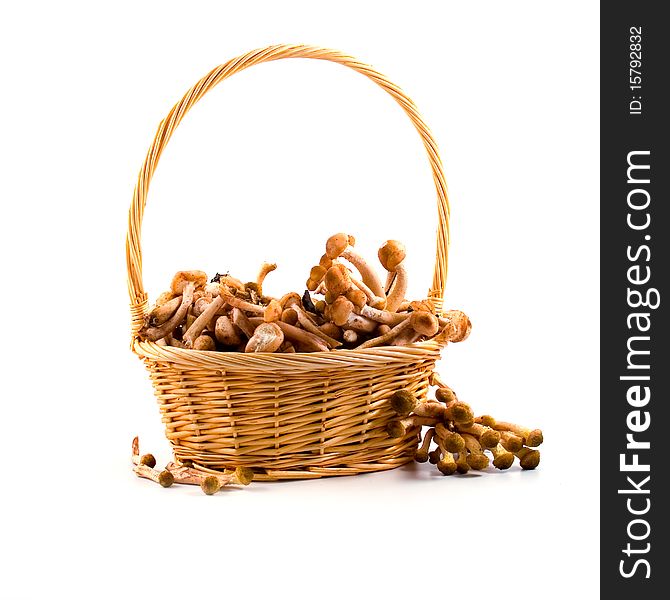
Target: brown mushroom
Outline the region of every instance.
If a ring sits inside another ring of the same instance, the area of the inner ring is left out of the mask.
[[[262,323],[256,327],[253,335],[249,340],[245,348],[245,352],[249,353],[254,352],[265,352],[272,353],[279,349],[284,340],[284,335],[282,330],[277,323]]]

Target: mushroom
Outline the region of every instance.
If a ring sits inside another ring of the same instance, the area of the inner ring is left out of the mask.
[[[403,419],[390,421],[385,428],[390,438],[399,438],[405,436],[411,428],[420,427],[427,425],[432,427],[436,424],[436,419],[427,417],[411,416]]]
[[[357,332],[352,329],[345,329],[343,332],[343,341],[347,343],[352,344],[356,343],[358,340],[358,336]]]
[[[167,470],[159,471],[153,468],[155,465],[155,458],[151,455],[143,455],[140,459],[139,450],[139,442],[136,436],[132,443],[132,454],[131,456],[134,466],[133,470],[139,477],[146,478],[158,483],[163,487],[170,487],[174,482],[174,478],[171,472]],[[149,457],[153,458],[153,461],[150,460]],[[150,464],[152,461],[153,465]]]
[[[510,452],[514,453],[520,451],[523,447],[523,439],[515,434],[511,432],[507,431],[501,431],[501,444],[504,448]]]
[[[384,345],[392,340],[399,334],[409,328],[422,335],[434,335],[435,327],[437,318],[429,313],[420,310],[420,312],[412,313],[409,318],[405,319],[385,334],[369,340],[358,346],[358,349],[364,349]]]
[[[221,484],[219,480],[216,476],[211,475],[205,477],[202,481],[201,488],[206,495],[212,495],[217,492],[221,489]]]
[[[289,324],[294,325],[298,322],[298,312],[293,308],[297,305],[293,305],[283,311],[280,320],[284,322]]]
[[[474,435],[479,441],[483,448],[488,449],[496,447],[500,441],[500,433],[497,431],[479,424],[475,423],[467,427],[466,427],[459,423],[454,423],[459,433],[466,433]]]
[[[429,417],[444,420],[446,417],[446,409],[444,405],[435,401],[426,401],[416,405],[413,410],[413,414],[423,417]]]
[[[481,445],[476,437],[470,434],[462,433],[461,435],[464,440],[466,448],[468,452],[467,461],[470,467],[474,470],[481,470],[486,469],[489,463],[489,458],[483,452]]]
[[[375,295],[369,287],[363,282],[350,276],[351,282],[355,290],[364,294],[366,299],[366,303],[375,308],[380,309],[384,309],[386,306],[386,296],[382,297]]]
[[[222,285],[219,298],[221,298],[230,306],[240,309],[244,311],[262,315],[265,313],[265,307],[248,302],[233,295],[228,287]]]
[[[221,316],[216,320],[215,329],[215,337],[220,343],[226,346],[237,346],[241,344],[242,340],[238,333],[238,332],[230,318],[227,316]]]
[[[327,290],[336,297],[346,293],[351,287],[351,280],[347,270],[342,264],[335,264],[325,273],[324,280]]]
[[[249,340],[245,348],[246,353],[266,352],[271,353],[279,349],[284,340],[284,333],[277,323],[266,323],[264,322],[256,327],[253,335]]]
[[[183,294],[184,290],[188,283],[193,283],[195,288],[204,286],[207,282],[207,275],[203,271],[195,270],[190,271],[178,271],[174,276],[171,283],[171,290],[175,295],[179,295]]]
[[[245,334],[249,339],[253,336],[255,330],[255,326],[250,322],[249,318],[245,315],[241,309],[236,307],[232,309],[231,315],[233,324]]]
[[[415,453],[415,461],[421,463],[427,462],[428,458],[429,448],[435,434],[435,428],[430,428],[426,433],[420,446]]]
[[[458,474],[465,474],[469,471],[471,467],[467,461],[467,453],[465,450],[458,453],[458,457],[456,461],[456,466]]]
[[[342,329],[338,326],[331,322],[325,322],[317,327],[325,334],[331,338],[337,341],[342,340],[343,334]]]
[[[213,320],[218,312],[227,301],[223,295],[219,295],[210,302],[204,310],[187,329],[183,336],[183,341],[187,348],[189,348],[193,346],[195,340]]]
[[[208,335],[201,335],[196,338],[193,344],[192,348],[195,350],[209,351],[213,351],[216,349],[216,345],[214,339]]]
[[[265,262],[262,264],[256,279],[257,292],[259,296],[263,295],[262,291],[262,287],[265,279],[268,274],[273,271],[277,269],[277,264]]]
[[[447,341],[454,342],[460,342],[464,340],[469,336],[472,326],[469,318],[461,311],[453,310],[446,313],[438,319],[439,324],[441,331],[441,336]]]
[[[290,308],[297,313],[297,319],[300,324],[305,330],[322,339],[329,348],[336,348],[341,346],[341,343],[325,334],[316,324],[312,322],[308,315],[297,305],[295,305]]]
[[[406,253],[404,245],[396,240],[387,240],[380,248],[378,252],[378,257],[382,265],[389,273],[387,280],[387,284],[392,281],[387,297],[386,309],[391,312],[395,312],[405,300],[405,296],[407,289],[407,273],[403,263]]]
[[[160,326],[144,328],[140,331],[140,335],[144,340],[153,341],[166,337],[174,331],[185,318],[192,301],[195,288],[195,282],[189,281],[183,286],[180,306],[171,317]]]
[[[526,446],[532,447],[536,447],[542,444],[543,440],[543,436],[542,431],[538,429],[532,430],[512,423],[497,421],[493,428],[499,431],[509,431],[523,438],[523,441]]]
[[[400,323],[412,315],[409,313],[402,314],[374,308],[370,306],[365,305],[359,308],[358,313],[359,314],[365,317],[386,325],[394,326]]]
[[[303,350],[307,352],[322,351],[329,351],[328,347],[322,339],[315,335],[302,329],[281,321],[278,321],[272,324],[278,326],[282,331],[285,337],[295,343],[299,344]],[[263,322],[261,318],[257,317],[253,317],[248,320],[253,325],[259,325]]]
[[[539,465],[540,459],[540,451],[529,448],[525,447],[514,453],[519,459],[521,468],[525,470],[530,470],[534,469]]]
[[[162,324],[168,320],[176,311],[179,307],[182,300],[181,296],[177,296],[161,304],[156,303],[156,305],[149,314],[148,323],[152,326],[157,326]]]
[[[366,306],[368,300],[368,296],[360,289],[352,288],[346,292],[346,298],[359,310]]]
[[[353,238],[343,233],[339,233],[330,237],[326,243],[326,257],[332,260],[341,257],[349,262],[357,269],[361,276],[362,280],[375,296],[384,298],[385,296],[382,284],[374,271],[361,256],[351,249]]]
[[[512,466],[514,459],[514,454],[504,449],[504,447],[500,444],[498,444],[492,448],[488,448],[494,457],[493,464],[497,469],[504,470],[509,468]]]
[[[437,436],[442,440],[443,440],[445,449],[453,453],[462,453],[465,449],[465,443],[463,438],[460,434],[451,431],[442,423],[438,422],[435,427]]]
[[[438,470],[444,475],[451,475],[456,472],[457,468],[456,462],[452,453],[444,447],[444,441],[437,437],[436,439],[440,451],[441,457],[437,464]]]
[[[398,390],[392,394],[389,400],[389,403],[393,411],[397,414],[401,416],[409,415],[414,410],[417,405],[417,401],[415,395],[408,391],[409,390]]]
[[[273,300],[265,307],[264,318],[265,322],[273,322],[279,320],[281,317],[283,312],[281,304],[278,300]]]
[[[329,314],[330,318],[334,324],[341,327],[345,325],[354,309],[353,303],[344,296],[340,296],[330,305]]]

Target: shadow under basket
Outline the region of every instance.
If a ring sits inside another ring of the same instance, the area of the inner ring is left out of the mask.
[[[340,63],[366,75],[391,95],[411,118],[426,147],[437,191],[438,210],[437,253],[433,281],[428,296],[440,311],[447,271],[448,225],[449,211],[444,176],[436,144],[412,101],[395,85],[367,65],[337,51],[307,46],[279,46],[252,51],[215,68],[192,87],[161,123],[141,170],[130,210],[126,249],[132,324],[132,348],[148,368],[168,437],[177,462],[192,460],[198,467],[220,471],[242,466],[255,468],[259,479],[301,479],[379,471],[395,468],[413,460],[421,428],[411,428],[403,438],[390,439],[386,431],[387,423],[397,418],[387,400],[396,390],[405,389],[426,400],[432,374],[444,343],[434,340],[409,345],[310,353],[276,354],[222,352],[187,350],[139,340],[138,334],[150,309],[142,279],[141,226],[150,181],[163,149],[186,113],[206,92],[231,75],[258,63],[287,58],[310,58]]]

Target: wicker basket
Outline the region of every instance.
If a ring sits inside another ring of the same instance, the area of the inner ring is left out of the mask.
[[[293,354],[252,354],[186,350],[140,341],[137,336],[149,307],[142,279],[141,226],[150,181],[165,146],[184,116],[208,91],[233,74],[254,65],[285,58],[309,58],[340,63],[370,78],[396,100],[412,121],[425,145],[436,185],[439,221],[434,277],[428,296],[441,309],[447,266],[449,208],[445,180],[437,146],[413,102],[399,88],[369,66],[339,52],[316,47],[279,45],[249,52],[214,69],[194,85],[161,122],[138,177],[130,211],[126,250],[132,321],[132,349],[148,368],[176,461],[190,460],[204,469],[222,470],[242,465],[259,469],[261,479],[291,479],[353,474],[391,469],[411,461],[418,442],[418,430],[410,430],[403,439],[390,439],[384,428],[394,416],[387,406],[388,396],[398,389],[408,389],[425,399],[431,375],[443,344],[434,340],[408,346]]]

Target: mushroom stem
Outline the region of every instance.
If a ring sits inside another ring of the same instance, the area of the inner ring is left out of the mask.
[[[485,455],[477,438],[471,434],[463,433],[462,437],[464,440],[466,448],[469,453],[467,458],[468,463],[473,470],[481,470],[486,469],[489,463],[489,458]]]
[[[367,318],[387,325],[394,326],[402,322],[411,316],[411,313],[400,314],[402,313],[389,312],[388,310],[380,310],[366,305],[356,312]]]
[[[342,343],[325,334],[308,316],[297,304],[291,307],[297,314],[298,321],[303,328],[310,333],[318,337],[325,342],[326,345],[330,348],[336,348],[342,346]]]
[[[458,423],[454,423],[459,433],[466,433],[474,435],[476,437],[483,448],[487,449],[496,447],[500,441],[500,433],[497,431],[479,424],[475,423],[467,427],[466,427]]]
[[[432,441],[435,434],[435,429],[430,427],[425,434],[422,442],[420,446],[416,451],[415,456],[415,461],[421,463],[427,462],[430,445]]]
[[[432,401],[426,401],[416,405],[413,410],[413,414],[423,417],[429,417],[444,420],[445,418],[446,410],[444,405],[438,402]]]
[[[231,314],[234,325],[238,328],[250,339],[253,335],[255,330],[255,326],[251,323],[248,317],[243,313],[241,309],[234,307]],[[260,322],[265,322],[261,317]]]
[[[351,276],[351,281],[354,287],[364,293],[367,299],[368,304],[372,307],[379,309],[383,309],[386,305],[386,296],[382,297],[375,295],[369,287],[363,282],[352,277]]]
[[[369,340],[358,346],[357,349],[365,349],[383,345],[392,340],[401,332],[410,327],[410,320],[408,318],[394,327],[387,333],[381,336]]]
[[[159,326],[166,322],[175,312],[179,307],[182,301],[182,296],[178,296],[160,305],[157,305],[150,313],[148,322],[152,326]]]
[[[317,351],[329,351],[329,348],[321,338],[311,333],[297,327],[288,324],[278,320],[275,324],[281,329],[285,337],[293,342],[299,343],[303,350],[310,352]],[[262,318],[257,317],[253,317],[248,320],[253,325],[259,325],[263,322]]]
[[[404,301],[407,290],[407,272],[402,262],[396,268],[396,277],[390,292],[387,297],[386,310],[394,313]]]
[[[519,459],[521,468],[525,470],[530,470],[534,469],[539,465],[540,461],[540,451],[529,448],[525,447],[514,453]]]
[[[421,427],[425,425],[432,427],[436,424],[436,419],[427,417],[411,416],[403,419],[391,421],[387,424],[386,430],[390,438],[399,438],[405,436],[408,430],[414,427]]]
[[[378,324],[377,322],[352,312],[348,317],[346,321],[342,326],[345,329],[353,330],[359,333],[371,333],[377,328]]]
[[[500,444],[488,449],[494,457],[493,464],[497,469],[504,470],[509,468],[512,466],[514,459],[514,454],[504,449],[504,447]]]
[[[385,294],[383,286],[376,273],[363,258],[350,248],[347,248],[340,256],[352,264],[357,269],[361,276],[362,281],[372,292],[376,297],[385,298]]]
[[[265,307],[260,305],[253,304],[235,296],[231,293],[229,288],[222,286],[219,298],[223,298],[225,300],[226,304],[244,311],[256,314],[264,315],[265,311]]]
[[[257,276],[256,281],[259,296],[262,296],[262,287],[265,279],[268,274],[273,271],[277,268],[277,264],[264,262],[261,267]]]
[[[197,317],[193,323],[183,335],[183,341],[187,348],[191,348],[195,340],[213,319],[218,311],[227,301],[220,295],[213,299],[201,314]]]
[[[141,337],[149,341],[155,341],[172,333],[184,319],[192,302],[195,289],[195,282],[188,282],[183,289],[182,299],[180,305],[171,318],[158,327],[150,327],[140,331]]]
[[[515,434],[511,432],[507,431],[501,431],[501,444],[504,448],[510,452],[515,453],[519,451],[523,448],[523,439]]]
[[[523,441],[526,446],[532,447],[536,447],[542,444],[543,440],[543,436],[542,431],[538,429],[532,430],[512,423],[506,422],[496,421],[494,428],[500,431],[509,431],[523,438]]]

